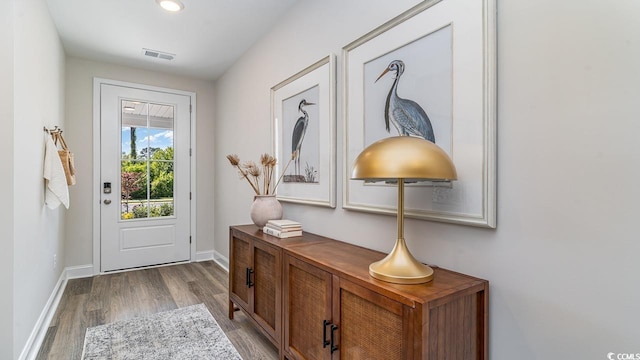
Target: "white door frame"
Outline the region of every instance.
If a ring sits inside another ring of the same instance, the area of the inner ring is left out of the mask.
[[[196,184],[196,174],[195,170],[196,158],[196,93],[166,88],[93,77],[93,184],[92,189],[93,193],[92,197],[93,201],[93,275],[97,275],[101,273],[100,239],[101,235],[100,227],[101,221],[101,185],[100,181],[101,147],[100,121],[101,113],[100,109],[101,103],[101,95],[100,90],[102,84],[133,88],[145,90],[163,92],[187,96],[191,99],[191,115],[190,120],[191,124],[190,141],[191,156],[190,159],[190,190],[191,194],[190,211],[190,234],[191,238],[190,251],[190,257],[192,262],[196,260],[196,246],[197,242],[196,231],[196,211],[197,207]]]

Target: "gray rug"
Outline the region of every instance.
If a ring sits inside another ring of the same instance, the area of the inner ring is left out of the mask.
[[[232,359],[242,359],[203,303],[191,306],[124,321],[120,321],[87,329],[86,333],[82,359],[87,360],[106,359],[111,360],[140,359],[157,360],[178,360],[211,359],[221,360]]]

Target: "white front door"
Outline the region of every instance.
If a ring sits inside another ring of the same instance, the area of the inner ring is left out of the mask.
[[[101,272],[190,260],[190,102],[191,96],[101,83],[100,88],[100,200],[100,260]]]

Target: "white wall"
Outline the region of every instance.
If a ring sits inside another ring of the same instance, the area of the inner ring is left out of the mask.
[[[197,122],[196,147],[197,163],[196,174],[197,190],[197,231],[195,235],[197,242],[197,251],[213,250],[213,240],[214,224],[211,218],[214,210],[213,206],[214,200],[212,183],[214,168],[214,161],[212,140],[214,136],[213,108],[214,87],[212,82],[98,62],[68,57],[66,69],[67,129],[64,134],[70,149],[74,152],[77,171],[77,184],[71,188],[70,194],[75,204],[69,211],[66,236],[67,266],[93,264],[92,234],[93,148],[93,78],[96,77],[195,92],[197,106],[196,110]]]
[[[239,181],[236,172],[225,158],[226,154],[238,154],[241,160],[259,160],[260,153],[272,152],[270,134],[270,88],[287,78],[331,53],[338,55],[337,64],[341,63],[341,47],[408,9],[420,1],[404,0],[391,2],[359,0],[346,2],[336,1],[310,2],[303,1],[281,20],[275,28],[256,44],[216,82],[216,132],[215,145],[216,151],[215,192],[217,197],[215,251],[228,257],[228,226],[232,224],[250,223],[249,210],[253,197],[250,187],[245,181]],[[344,232],[332,225],[328,227],[327,223],[347,221],[344,211],[305,206],[294,206],[285,204],[285,216],[304,221],[305,230],[332,237],[345,239]],[[341,158],[342,122],[338,115],[337,157]],[[342,177],[342,161],[338,158],[337,171],[338,179]],[[389,229],[389,234],[394,237],[395,230],[395,226]],[[341,180],[338,180],[338,197],[341,196],[340,189]],[[342,77],[341,66],[338,66],[338,78]],[[362,219],[371,219],[361,214],[354,215]],[[337,102],[339,115],[342,110],[341,103]],[[338,87],[338,99],[343,92]]]
[[[640,148],[638,142],[640,131],[640,70],[640,46],[637,35],[640,31],[640,2],[633,0],[614,1],[544,0],[534,2],[498,1],[498,127],[498,228],[493,230],[407,219],[405,230],[410,249],[420,260],[490,280],[490,359],[605,359],[608,353],[640,353],[640,330],[636,325],[640,314],[640,288],[638,284],[640,244],[637,225],[640,173]],[[261,152],[270,151],[269,88],[331,52],[338,54],[338,185],[344,175],[342,155],[342,47],[387,20],[409,8],[417,1],[350,1],[330,0],[321,2],[302,1],[216,83],[216,182],[215,250],[228,255],[228,225],[250,222],[251,191],[224,159],[225,154],[238,153],[241,159],[257,158]],[[395,236],[395,218],[334,209],[285,204],[285,217],[300,220],[308,231],[388,252]],[[337,203],[341,203],[342,189],[339,185]]]
[[[15,199],[13,203],[13,262],[14,266],[13,293],[13,357],[18,358],[63,269],[64,259],[63,243],[65,211],[62,207],[52,211],[44,206],[44,184],[43,175],[44,140],[47,135],[43,131],[43,126],[51,127],[57,125],[66,130],[64,118],[64,52],[45,2],[40,0],[15,1],[14,74],[14,104],[13,135],[14,139],[13,192]],[[57,255],[57,266],[53,264],[53,254]]]
[[[0,206],[0,229],[2,229],[0,259],[0,359],[10,359],[13,355],[13,272],[13,223],[14,219],[13,210],[14,199],[13,190],[13,176],[1,176],[0,181],[0,189],[6,189],[2,192],[3,206]],[[13,127],[13,89],[14,83],[13,79],[14,59],[14,4],[11,0],[4,7],[0,15],[0,48],[5,50],[0,53],[0,128],[4,130],[0,132],[0,174],[12,174],[14,170]]]

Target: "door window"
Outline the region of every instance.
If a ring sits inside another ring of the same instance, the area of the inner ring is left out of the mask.
[[[174,216],[174,105],[159,104],[123,99],[121,103],[121,164],[120,168],[121,184],[121,220],[137,220],[151,218]]]

